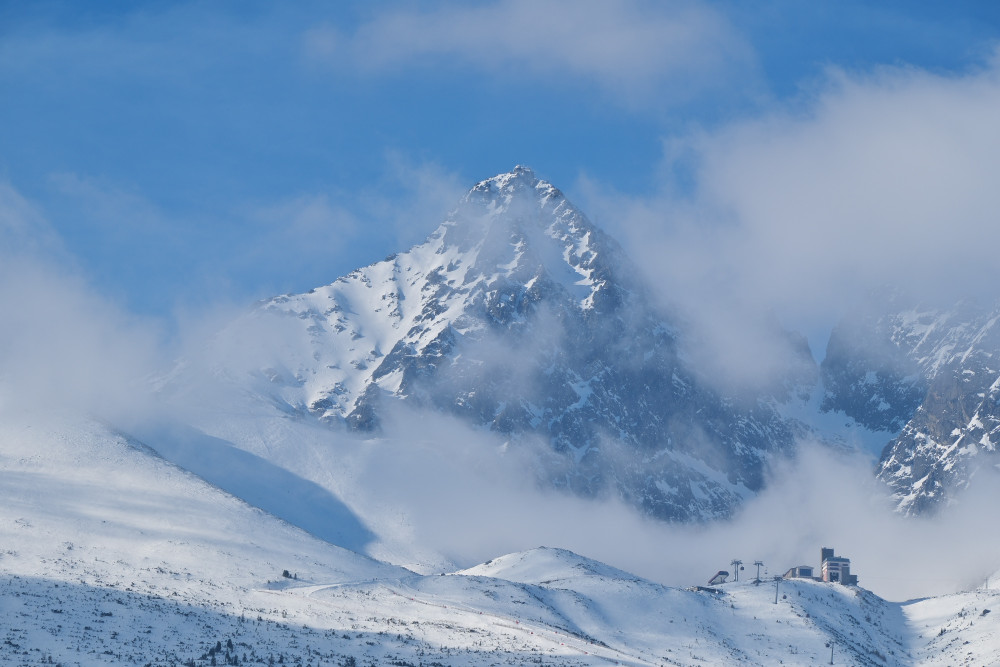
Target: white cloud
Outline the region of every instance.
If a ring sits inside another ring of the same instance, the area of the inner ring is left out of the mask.
[[[462,182],[458,175],[433,162],[416,161],[401,153],[391,151],[386,154],[386,172],[376,186],[362,193],[361,204],[367,216],[373,222],[380,221],[391,228],[395,237],[395,248],[406,249],[424,240],[445,218],[458,203],[470,184]]]
[[[304,35],[307,56],[328,63],[347,63],[366,71],[422,65],[435,66],[460,64],[545,82],[551,77],[581,77],[630,102],[670,89],[671,104],[699,93],[737,82],[741,76],[743,84],[754,65],[751,49],[722,14],[700,2],[649,3],[637,0],[533,2],[529,0],[502,0],[474,5],[454,4],[428,11],[404,9],[384,12],[348,35],[332,26],[315,27]]]
[[[277,263],[283,266],[295,266],[296,289],[304,290],[326,284],[342,274],[373,261],[381,260],[391,250],[404,250],[424,240],[444,219],[459,200],[467,184],[461,184],[458,176],[434,163],[416,161],[402,154],[389,151],[385,157],[385,166],[378,180],[360,189],[344,191],[332,183],[327,191],[304,193],[275,202],[246,207],[242,213],[248,220],[245,240],[236,239],[231,265],[241,268]],[[331,262],[337,262],[339,268],[331,272]],[[383,250],[378,256],[362,253]]]
[[[1000,194],[992,176],[1000,169],[1000,134],[994,116],[1000,102],[1000,78],[996,69],[955,80],[910,70],[891,70],[863,80],[840,75],[831,90],[821,97],[808,118],[773,118],[740,126],[707,141],[701,149],[700,196],[739,218],[739,255],[750,276],[768,293],[790,292],[799,299],[815,293],[826,295],[832,281],[855,289],[881,280],[897,280],[929,289],[937,282],[950,286],[973,285],[976,272],[992,269],[1000,228],[996,223]]]
[[[950,299],[964,293],[996,299],[994,287],[1000,277],[995,248],[1000,247],[1000,190],[993,181],[1000,170],[1000,126],[995,121],[1000,102],[1000,58],[969,74],[948,76],[910,68],[883,68],[866,75],[832,71],[815,96],[759,117],[668,144],[663,191],[650,199],[610,195],[588,185],[592,207],[603,219],[618,220],[630,250],[672,300],[681,300],[714,323],[713,311],[774,309],[785,322],[803,331],[825,328],[873,287],[894,283],[931,299]]]
[[[0,313],[0,411],[33,409],[56,410],[79,410],[108,418],[142,406],[148,393],[146,376],[154,370],[158,354],[156,332],[138,320],[121,312],[116,306],[96,294],[74,270],[74,262],[40,211],[9,184],[0,182]]]
[[[386,541],[384,554],[412,566],[420,553],[431,566],[448,567],[428,554],[439,553],[461,568],[510,552],[544,546],[566,548],[670,586],[701,584],[734,558],[765,561],[765,573],[773,577],[798,564],[819,565],[819,548],[834,547],[839,555],[849,557],[862,585],[890,599],[901,600],[974,588],[999,567],[1000,538],[983,534],[982,514],[995,505],[996,479],[981,479],[961,501],[935,517],[911,518],[895,514],[889,493],[872,477],[870,459],[805,443],[794,460],[777,461],[765,492],[750,500],[735,518],[706,525],[675,525],[648,519],[610,494],[596,499],[582,498],[538,486],[539,457],[547,457],[545,444],[524,443],[505,445],[497,435],[474,430],[441,415],[413,415],[402,409],[389,420],[385,437],[354,444],[341,437],[335,446],[313,448],[308,471],[298,471],[330,485],[324,474],[351,480],[340,490],[351,505]],[[295,442],[310,436],[296,431]]]

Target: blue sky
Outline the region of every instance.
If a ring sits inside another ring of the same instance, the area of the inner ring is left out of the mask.
[[[123,311],[169,323],[183,313],[317,286],[423,239],[466,187],[517,164],[530,164],[623,242],[666,290],[727,310],[737,285],[755,296],[813,339],[858,290],[884,280],[913,277],[917,286],[974,283],[991,272],[993,187],[975,178],[999,166],[995,153],[1000,9],[992,2],[493,2],[469,3],[71,2],[0,2],[0,239],[5,257],[33,252],[71,272]],[[952,247],[943,236],[959,229],[978,240]]]

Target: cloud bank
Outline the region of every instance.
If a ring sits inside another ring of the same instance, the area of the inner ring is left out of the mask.
[[[712,320],[712,310],[727,312],[773,310],[797,330],[829,329],[837,315],[862,300],[871,288],[893,283],[929,299],[948,300],[964,294],[993,300],[1000,269],[995,257],[1000,238],[995,212],[1000,209],[1000,191],[992,181],[1000,169],[1000,128],[994,120],[1000,100],[1000,55],[965,75],[943,75],[910,68],[888,67],[864,74],[832,70],[811,94],[762,116],[666,143],[660,194],[653,197],[632,197],[601,191],[600,185],[583,183],[589,206],[602,219],[617,221],[631,253],[671,299],[683,301]]]
[[[982,531],[982,513],[1000,499],[996,477],[980,477],[962,500],[935,517],[909,518],[896,514],[884,488],[873,479],[869,460],[806,443],[795,460],[777,461],[765,492],[750,500],[735,518],[702,526],[672,525],[648,519],[613,496],[585,499],[541,487],[536,477],[536,461],[547,452],[529,442],[511,443],[438,415],[417,419],[401,411],[383,437],[363,442],[333,437],[325,447],[315,447],[307,473],[336,488],[381,535],[388,554],[411,567],[423,557],[430,568],[467,567],[505,553],[542,546],[563,547],[673,587],[701,584],[733,559],[764,561],[763,575],[771,577],[799,564],[819,565],[819,547],[831,547],[850,559],[862,585],[889,599],[902,600],[975,588],[1000,568],[1000,539]],[[288,438],[289,442],[315,437],[304,430]]]

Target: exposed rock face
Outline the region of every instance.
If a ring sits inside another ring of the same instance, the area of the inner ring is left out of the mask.
[[[1000,330],[997,326],[1000,311],[988,311],[966,302],[947,310],[914,306],[894,297],[880,305],[883,315],[861,314],[848,319],[834,332],[822,370],[827,393],[823,407],[838,409],[873,428],[901,431],[885,448],[876,475],[891,486],[902,512],[913,514],[925,512],[954,497],[955,492],[966,487],[978,468],[996,462],[996,446],[1000,425],[1000,363]]]
[[[686,363],[683,351],[684,321],[657,306],[618,244],[590,222],[551,185],[538,179],[529,169],[521,167],[477,184],[429,239],[406,252],[358,270],[310,293],[271,299],[237,325],[243,334],[256,328],[283,331],[275,361],[257,373],[257,388],[286,410],[357,430],[378,429],[386,406],[395,401],[456,415],[472,424],[513,438],[540,437],[551,445],[550,461],[540,475],[551,483],[587,495],[612,490],[654,517],[684,521],[726,516],[746,497],[761,489],[767,460],[792,448],[792,427],[775,412],[773,394],[738,398],[723,396]],[[795,369],[816,372],[804,339],[793,339],[805,361]],[[798,377],[777,384],[782,394],[803,381]]]
[[[906,342],[894,340],[893,322],[883,321],[890,319],[867,316],[859,321],[844,321],[833,331],[821,369],[825,393],[821,406],[824,411],[835,410],[845,413],[867,428],[878,431],[899,431],[910,419],[921,402],[926,390],[926,382],[916,363],[900,345]]]
[[[762,489],[769,460],[793,452],[797,435],[839,439],[817,415],[810,399],[818,374],[806,341],[764,318],[764,337],[783,346],[782,362],[755,386],[727,388],[724,371],[697,352],[698,327],[657,302],[618,243],[588,221],[556,188],[520,167],[475,185],[443,223],[421,244],[304,294],[280,296],[262,303],[217,338],[220,372],[245,390],[293,416],[357,431],[378,431],[395,404],[448,414],[521,444],[534,439],[547,445],[535,474],[547,484],[585,495],[613,492],[653,517],[691,522],[727,516],[746,499]],[[917,306],[894,294],[882,296],[845,319],[833,332],[822,368],[821,411],[847,414],[869,437],[890,439],[875,472],[892,487],[901,512],[920,513],[948,500],[996,456],[994,443],[1000,436],[999,310],[988,311],[967,303],[944,309]],[[256,341],[249,365],[226,364],[227,353],[248,341]]]

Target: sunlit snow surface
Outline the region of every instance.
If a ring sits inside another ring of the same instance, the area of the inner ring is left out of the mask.
[[[662,665],[826,663],[832,646],[836,664],[983,664],[994,659],[997,614],[983,612],[1000,602],[996,592],[980,591],[901,605],[886,602],[864,590],[808,581],[782,582],[776,591],[774,581],[729,583],[709,592],[667,588],[564,550],[543,548],[505,556],[454,574],[421,576],[323,542],[205,483],[102,425],[85,420],[38,415],[5,420],[0,435],[0,660],[7,664],[183,664],[208,664],[236,657],[242,665],[276,661],[340,665],[355,657],[357,664],[595,664]]]
[[[224,352],[220,365],[233,368],[249,329],[260,344],[253,357],[255,365],[261,358],[274,357],[275,365],[263,371],[261,390],[278,398],[289,411],[309,411],[330,419],[343,419],[351,413],[363,392],[373,385],[392,393],[401,393],[399,371],[384,373],[383,363],[391,353],[411,355],[433,343],[450,327],[460,335],[480,330],[485,324],[467,316],[470,301],[484,298],[506,281],[533,283],[540,275],[559,284],[586,311],[604,282],[594,277],[597,252],[591,245],[596,231],[553,185],[537,180],[529,169],[519,168],[479,184],[443,224],[422,243],[405,252],[356,270],[332,283],[304,294],[280,296],[265,302],[217,335],[216,350],[233,350],[228,360]],[[510,243],[515,237],[523,237],[521,244]]]

